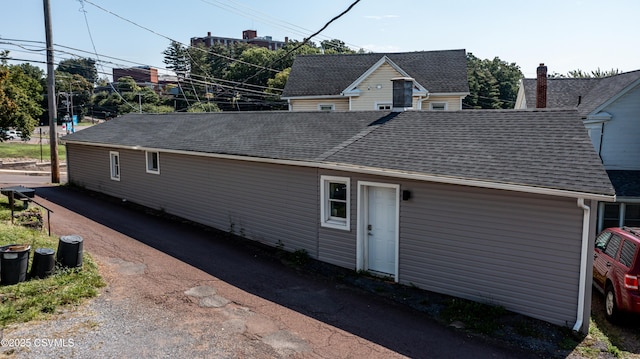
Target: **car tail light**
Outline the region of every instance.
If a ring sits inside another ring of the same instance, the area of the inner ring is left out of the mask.
[[[624,285],[626,289],[638,290],[638,278],[637,276],[626,274],[624,280]]]

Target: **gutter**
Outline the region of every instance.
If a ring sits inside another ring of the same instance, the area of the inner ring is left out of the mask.
[[[167,149],[138,146],[92,143],[82,142],[84,141],[63,140],[63,144],[74,144],[88,146],[122,149],[140,151],[147,151],[224,159],[243,161],[275,164],[350,172],[421,181],[503,190],[571,198],[579,198],[598,201],[615,202],[616,198],[615,194],[611,195],[531,186],[509,183],[501,183],[479,180],[434,175],[405,171],[337,163],[278,159],[211,153]]]
[[[580,270],[580,277],[578,293],[578,300],[577,317],[576,322],[573,328],[574,331],[579,331],[583,324],[584,318],[585,297],[584,293],[586,286],[587,278],[587,259],[589,255],[589,238],[590,216],[591,208],[585,204],[585,198],[577,198],[577,206],[583,210],[582,242]]]

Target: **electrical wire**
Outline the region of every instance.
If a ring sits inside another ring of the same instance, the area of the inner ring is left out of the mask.
[[[310,39],[321,33],[323,31],[332,23],[350,11],[351,11],[354,6],[360,2],[360,0],[355,0],[350,6],[339,14],[335,16],[330,20],[320,29],[306,38],[300,43],[296,46],[289,50],[279,58],[273,61],[269,66],[270,67],[279,62],[283,59],[290,54],[303,46],[310,41]],[[262,72],[259,71],[254,74],[241,82],[244,83],[255,77]]]
[[[286,21],[279,20],[274,18],[270,15],[259,11],[244,4],[238,1],[228,0],[233,5],[226,4],[217,0],[199,0],[202,2],[209,5],[214,6],[239,15],[246,18],[252,18],[250,19],[261,21],[302,36],[303,39],[308,37],[313,31],[299,26]],[[346,43],[345,44],[355,48],[366,50],[360,46],[352,44]],[[329,36],[319,35],[330,41],[331,39]],[[256,13],[260,15],[252,15],[252,13]]]

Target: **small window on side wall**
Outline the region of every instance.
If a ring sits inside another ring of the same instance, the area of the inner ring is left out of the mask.
[[[119,152],[111,151],[110,152],[110,178],[113,180],[119,181],[120,179],[120,167]]]
[[[447,103],[445,102],[433,102],[428,106],[430,106],[430,110],[439,111],[446,111],[447,109]]]
[[[147,151],[146,154],[146,171],[147,173],[158,174],[160,173],[159,166],[159,153],[157,152],[153,152]]]
[[[386,103],[379,103],[375,106],[377,106],[377,110],[386,111],[390,111],[392,108],[392,104]]]
[[[319,104],[318,106],[318,110],[321,111],[334,111],[335,109],[335,105],[333,104]]]
[[[350,230],[350,179],[347,177],[321,176],[321,226],[331,228]]]

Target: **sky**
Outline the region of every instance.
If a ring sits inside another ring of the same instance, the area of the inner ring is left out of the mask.
[[[340,39],[353,48],[376,52],[400,52],[463,49],[481,59],[497,58],[519,66],[525,77],[535,77],[537,67],[541,62],[548,66],[549,73],[563,74],[578,69],[585,71],[617,69],[624,72],[640,69],[640,0],[486,0],[482,1],[462,0],[433,1],[425,0],[361,0],[353,9],[333,23],[312,41]],[[110,75],[112,67],[151,66],[161,69],[165,68],[163,52],[173,39],[187,45],[192,37],[205,37],[209,31],[214,36],[241,38],[243,30],[256,29],[259,36],[270,36],[275,40],[293,39],[301,40],[323,27],[328,21],[348,8],[356,0],[328,0],[320,1],[286,0],[50,0],[55,61],[76,57],[89,57],[100,60],[99,72]],[[46,57],[43,0],[2,0],[0,28],[0,50],[10,50],[10,56],[45,68]]]

